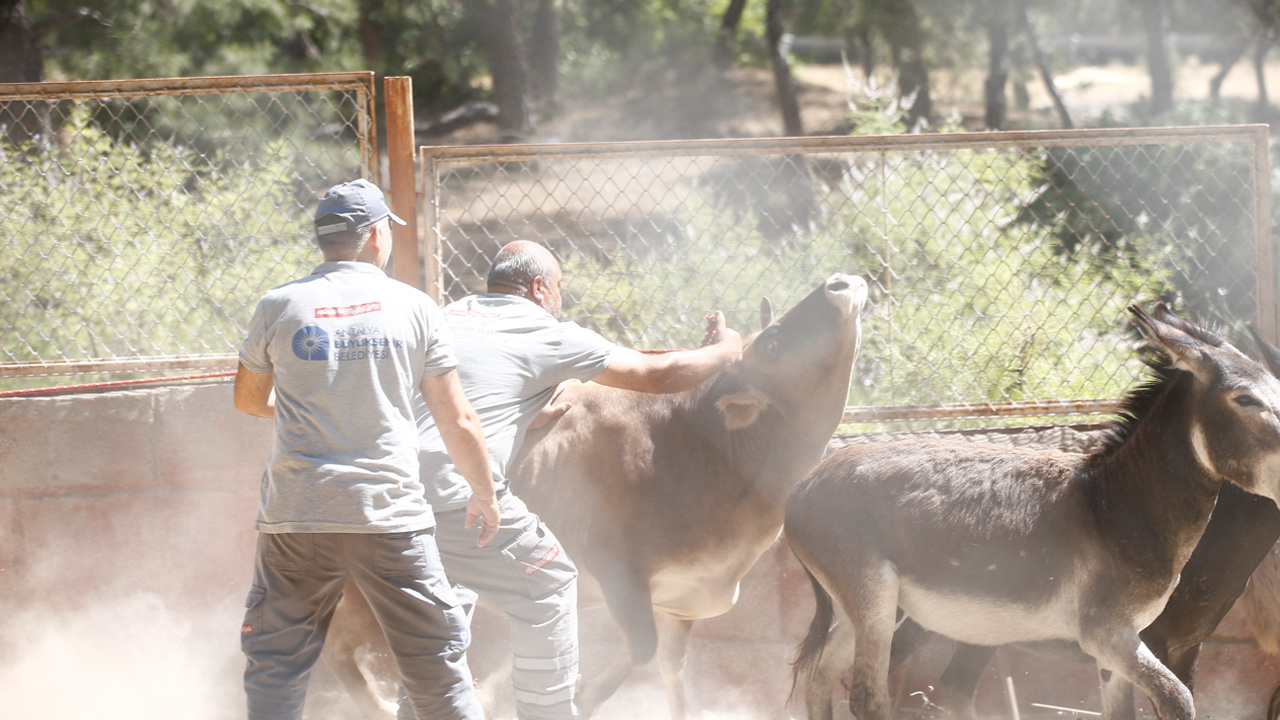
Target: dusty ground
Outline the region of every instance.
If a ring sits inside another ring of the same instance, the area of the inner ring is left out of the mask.
[[[567,98],[562,115],[542,122],[532,142],[577,142],[692,138],[777,136],[783,132],[770,72],[763,68],[736,68],[717,78],[697,78],[684,85],[678,76],[660,88],[634,87],[604,99]],[[1150,80],[1143,66],[1114,64],[1103,66],[1081,66],[1055,76],[1055,82],[1078,126],[1087,126],[1108,111],[1120,120],[1130,116],[1130,107],[1150,95]],[[849,100],[865,105],[865,81],[857,69],[851,77],[841,65],[801,64],[795,69],[805,135],[843,134],[849,132]],[[975,71],[958,75],[936,71],[932,76],[934,109],[944,117],[960,117],[967,128],[982,129],[982,73]],[[1062,127],[1039,75],[1026,77],[1028,108],[1015,110],[1011,99],[1010,129],[1037,129]],[[1220,68],[1190,58],[1182,63],[1175,80],[1175,97],[1179,100],[1205,100],[1208,96],[1210,80]],[[1231,70],[1221,90],[1222,99],[1255,102],[1259,93],[1252,67],[1242,62]],[[495,124],[480,123],[447,136],[418,138],[422,144],[486,144],[500,141]],[[1280,62],[1272,61],[1266,69],[1268,87],[1280,89]]]

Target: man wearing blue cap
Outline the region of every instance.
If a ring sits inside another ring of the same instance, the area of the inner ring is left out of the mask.
[[[468,640],[466,617],[444,574],[434,537],[435,520],[420,479],[413,397],[418,390],[443,434],[448,453],[474,494],[466,506],[465,527],[481,526],[477,543],[486,544],[497,533],[500,517],[483,430],[459,383],[452,340],[439,307],[425,294],[383,274],[391,249],[390,221],[405,224],[388,209],[382,192],[365,180],[336,185],[323,196],[315,215],[316,242],[325,260],[311,275],[270,290],[258,304],[241,351],[234,392],[237,410],[274,420],[275,442],[262,482],[254,579],[242,628],[242,646],[247,657],[245,685],[250,718],[301,718],[310,669],[320,654],[331,617],[348,580],[359,586],[383,628],[417,719],[482,719],[465,656]]]

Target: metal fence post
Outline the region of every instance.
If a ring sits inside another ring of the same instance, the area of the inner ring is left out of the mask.
[[[437,213],[440,192],[438,168],[435,155],[431,152],[437,148],[423,147],[418,150],[423,180],[423,215],[426,234],[423,261],[423,269],[426,293],[442,305],[447,301],[443,289],[442,254],[442,245],[439,231]]]
[[[419,288],[423,287],[420,273],[421,265],[417,216],[417,198],[414,168],[414,140],[412,82],[410,76],[384,77],[384,92],[391,203],[392,211],[407,222],[405,226],[393,225],[393,272],[396,279]]]

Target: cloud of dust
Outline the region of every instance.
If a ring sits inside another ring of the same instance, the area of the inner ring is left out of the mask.
[[[98,602],[87,608],[71,612],[26,611],[9,617],[0,628],[0,636],[6,639],[0,655],[0,697],[4,697],[4,714],[9,717],[48,720],[155,720],[179,717],[189,720],[219,720],[244,717],[243,693],[240,683],[243,661],[237,635],[243,611],[243,598],[229,598],[207,609],[194,612],[170,607],[162,597],[152,592],[140,592]]]
[[[803,716],[803,709],[790,708],[779,716],[777,708],[763,708],[752,700],[749,693],[722,683],[706,683],[693,677],[694,673],[686,672],[685,680],[691,711],[702,720],[788,720]],[[604,703],[593,720],[670,720],[666,696],[660,680],[644,678],[638,681],[633,678],[620,687],[617,692]]]

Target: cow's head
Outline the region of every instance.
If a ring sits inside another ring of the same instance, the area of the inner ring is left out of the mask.
[[[830,424],[833,432],[845,405],[853,366],[860,344],[860,315],[867,297],[867,284],[861,277],[837,273],[775,321],[770,321],[766,305],[762,306],[763,329],[747,341],[740,361],[723,373],[717,383],[720,394],[717,404],[728,430],[740,430],[754,425],[765,412],[772,408],[780,412],[785,422]]]

